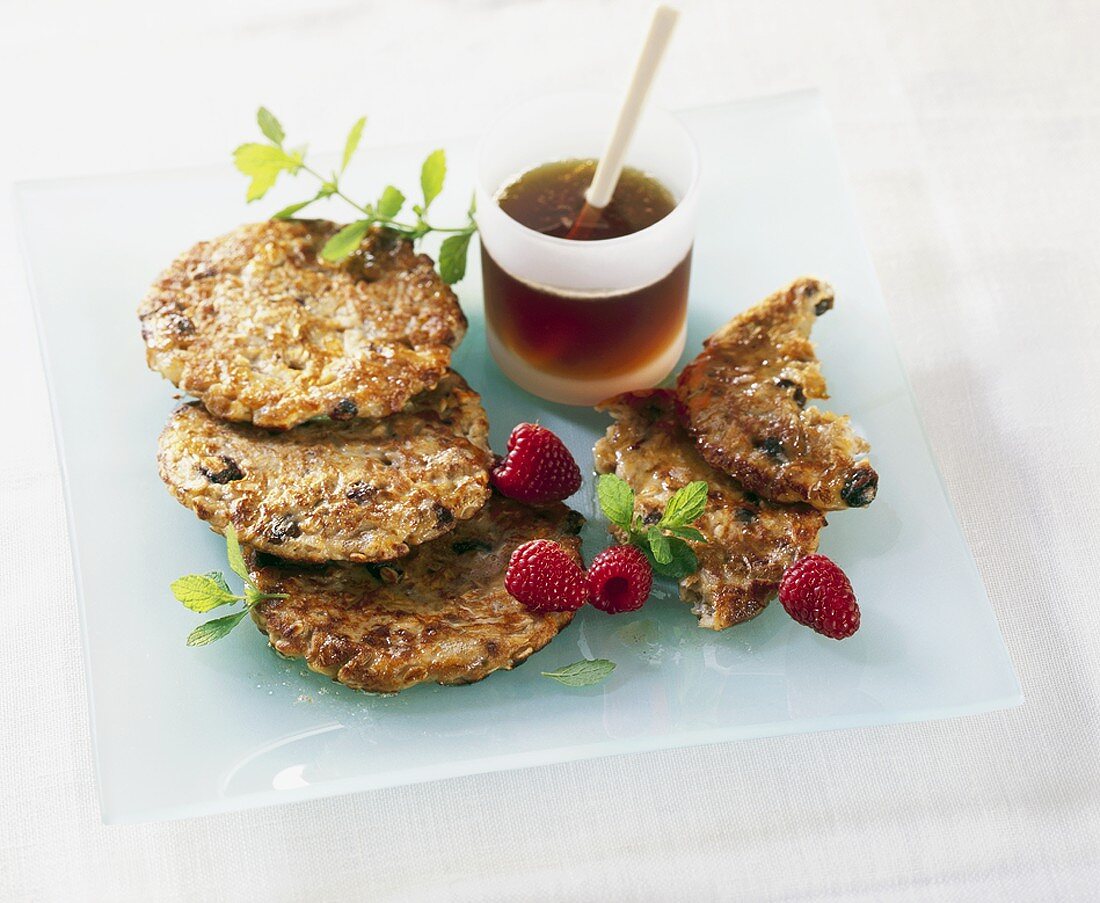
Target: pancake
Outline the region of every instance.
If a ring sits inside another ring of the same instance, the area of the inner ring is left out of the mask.
[[[252,576],[262,591],[288,594],[288,598],[261,602],[252,609],[253,619],[279,654],[304,659],[310,668],[352,688],[390,694],[418,683],[464,684],[476,681],[499,669],[510,669],[547,644],[571,620],[573,612],[531,612],[504,589],[504,573],[513,550],[528,539],[547,538],[557,541],[580,563],[580,530],[584,518],[560,503],[533,508],[495,494],[475,517],[458,524],[449,535],[418,547],[403,559],[378,565],[331,564],[315,566],[296,564],[254,552],[250,555]]]
[[[340,263],[328,263],[319,256],[324,244],[341,226],[319,221],[269,221],[243,226],[211,241],[201,242],[177,259],[158,278],[138,308],[149,364],[185,392],[200,399],[212,415],[282,430],[326,414],[334,418],[379,417],[401,410],[412,397],[435,386],[448,369],[451,351],[465,335],[466,322],[453,292],[441,281],[429,257],[415,253],[410,243],[380,229],[370,233],[356,252]]]
[[[877,493],[878,475],[864,456],[869,450],[868,443],[853,432],[848,417],[806,406],[807,400],[829,397],[809,335],[816,318],[832,308],[835,294],[826,283],[803,277],[740,315],[705,341],[703,352],[680,373],[677,389],[687,424],[708,463],[736,478],[744,487],[768,499],[783,502],[806,502],[824,511],[869,505]]]
[[[459,521],[473,516],[488,499],[492,456],[488,446],[488,422],[478,396],[457,373],[450,372],[436,388],[415,398],[400,412],[385,418],[314,421],[284,432],[270,432],[251,425],[220,420],[196,403],[182,405],[173,413],[160,438],[158,456],[161,477],[178,500],[221,533],[232,521],[242,542],[289,559],[379,561],[405,555],[411,547],[451,531]]]

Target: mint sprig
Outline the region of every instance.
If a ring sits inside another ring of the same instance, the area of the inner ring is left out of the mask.
[[[616,667],[615,663],[606,659],[597,659],[591,660],[583,659],[554,671],[548,672],[541,672],[541,676],[547,677],[557,681],[567,686],[576,687],[590,686],[600,682],[606,678]]]
[[[235,594],[221,572],[188,575],[175,580],[170,587],[175,598],[190,610],[205,613],[222,606],[244,602],[244,608],[231,614],[207,621],[192,631],[187,639],[187,646],[204,646],[226,636],[248,613],[253,606],[264,600],[287,598],[285,593],[264,593],[259,589],[249,574],[234,526],[230,524],[226,530],[227,558],[230,570],[244,581],[243,594]]]
[[[681,488],[669,499],[659,520],[655,523],[647,523],[643,516],[635,512],[635,493],[627,483],[615,474],[603,474],[597,480],[597,496],[604,514],[612,524],[625,533],[629,541],[644,552],[655,572],[663,576],[678,580],[698,570],[698,559],[687,541],[706,542],[704,535],[692,525],[704,512],[708,496],[708,484],[704,481],[694,481]]]
[[[245,143],[236,149],[233,156],[236,168],[251,179],[246,195],[248,202],[260,199],[272,188],[282,172],[294,176],[303,172],[316,178],[321,185],[313,196],[285,207],[274,214],[273,219],[289,219],[317,201],[336,196],[353,206],[358,216],[329,240],[322,250],[322,257],[329,262],[339,262],[355,251],[372,227],[380,225],[414,242],[433,232],[447,235],[440,249],[439,270],[441,278],[448,284],[460,281],[465,275],[468,250],[472,237],[477,230],[472,203],[468,211],[466,224],[458,227],[438,227],[426,220],[430,206],[443,190],[447,169],[445,152],[441,149],[433,150],[422,164],[420,176],[422,202],[411,206],[414,222],[401,222],[396,219],[406,202],[406,196],[394,186],[388,185],[375,203],[359,204],[342,192],[339,181],[358,149],[366,121],[365,116],[355,122],[346,139],[340,170],[326,177],[306,163],[306,147],[291,149],[285,147],[285,131],[276,117],[262,106],[257,113],[257,124],[268,143]]]

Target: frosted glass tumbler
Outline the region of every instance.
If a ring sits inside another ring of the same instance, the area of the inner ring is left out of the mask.
[[[603,240],[577,241],[546,235],[523,225],[503,211],[495,199],[500,189],[520,174],[542,164],[568,159],[599,158],[617,112],[618,96],[591,93],[571,93],[545,97],[516,108],[499,120],[481,140],[477,173],[477,221],[480,233],[488,342],[491,353],[505,374],[526,390],[549,400],[589,406],[621,392],[656,385],[670,372],[684,348],[687,290],[698,200],[699,156],[695,141],[676,117],[650,105],[644,112],[627,156],[627,164],[660,180],[678,202],[670,214],[636,233]],[[653,318],[662,318],[659,347],[640,339],[654,336]],[[593,331],[603,337],[597,352],[579,351],[580,346],[590,347]],[[518,310],[517,305],[531,306],[532,289],[539,299],[536,310]],[[638,303],[638,293],[654,298],[646,306]]]

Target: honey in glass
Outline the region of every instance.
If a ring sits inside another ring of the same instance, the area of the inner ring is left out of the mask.
[[[505,271],[482,244],[482,262],[486,312],[495,329],[497,341],[538,370],[548,374],[580,378],[610,378],[637,369],[672,346],[683,329],[690,271],[690,250],[666,275],[647,285],[616,294],[568,293],[523,281]],[[624,168],[610,203],[602,210],[588,210],[578,224],[586,191],[594,175],[596,160],[572,159],[536,166],[505,184],[494,197],[501,210],[521,224],[544,235],[572,241],[607,241],[636,233],[663,219],[677,207],[672,193],[655,178],[633,167]]]
[[[585,211],[585,194],[595,173],[594,159],[604,144],[622,98],[612,94],[575,92],[533,99],[515,107],[485,133],[479,147],[475,196],[482,267],[487,347],[503,373],[521,387],[545,399],[565,404],[592,405],[619,393],[660,384],[676,364],[684,348],[689,271],[700,193],[700,158],[694,139],[676,117],[649,104],[638,121],[624,172],[606,209]]]

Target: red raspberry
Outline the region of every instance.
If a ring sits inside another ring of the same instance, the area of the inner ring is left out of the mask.
[[[560,544],[548,539],[535,539],[520,545],[512,554],[505,575],[505,588],[515,598],[532,611],[574,611],[588,602],[588,591],[583,569]]]
[[[827,637],[839,640],[849,637],[856,632],[860,623],[860,611],[850,582],[840,567],[823,555],[815,554],[796,561],[785,570],[779,588],[779,600],[788,613],[798,622]]]
[[[567,448],[553,432],[536,424],[522,423],[514,428],[508,441],[506,455],[491,470],[492,483],[501,493],[511,498],[528,503],[539,503],[562,500],[573,494],[580,488],[582,481],[580,470]]]
[[[611,614],[637,610],[643,606],[650,594],[653,576],[651,566],[643,553],[635,546],[621,545],[606,549],[594,558],[589,569],[587,579],[592,604],[597,608]]]

